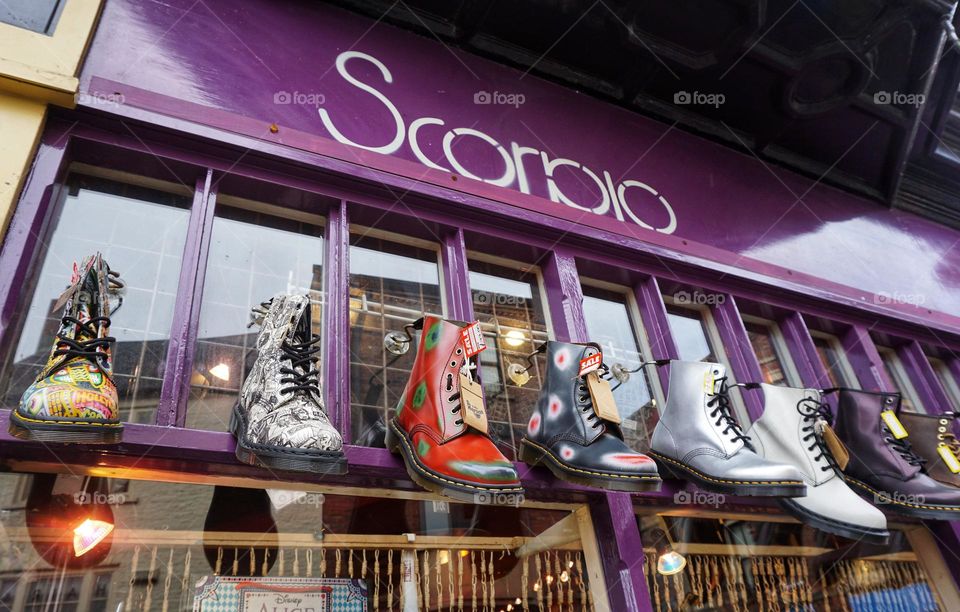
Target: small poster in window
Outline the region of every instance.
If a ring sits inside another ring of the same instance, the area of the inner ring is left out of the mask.
[[[368,608],[368,592],[366,581],[357,579],[341,579],[302,577],[238,577],[206,576],[196,584],[193,612],[366,612]]]

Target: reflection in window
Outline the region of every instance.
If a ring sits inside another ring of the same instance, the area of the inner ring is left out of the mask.
[[[590,340],[601,344],[605,363],[610,367],[619,364],[628,370],[637,369],[645,359],[628,308],[627,298],[624,294],[583,286],[584,297],[583,308]],[[647,367],[631,374],[627,381],[619,384],[613,380],[613,393],[622,421],[621,428],[628,445],[637,450],[644,451],[649,448],[649,439],[658,419],[650,378],[653,368]]]
[[[917,558],[932,542],[915,551],[904,532],[891,528],[891,541],[878,552],[877,546],[833,536],[803,524],[743,519],[739,517],[702,518],[652,515],[640,517],[641,538],[646,552],[645,577],[655,609],[776,610],[939,610],[932,588],[933,581]],[[668,548],[686,557],[686,566],[672,577],[657,573],[658,553]]]
[[[784,360],[780,353],[774,334],[773,323],[762,323],[751,321],[745,321],[744,323],[750,342],[759,364],[763,381],[769,384],[778,385],[785,385],[789,384],[784,364]]]
[[[65,197],[53,230],[45,241],[35,285],[25,311],[20,336],[5,365],[1,387],[6,407],[16,404],[21,394],[44,365],[60,322],[61,312],[50,312],[58,296],[69,283],[74,263],[99,250],[125,283],[122,306],[113,314],[110,335],[117,339],[113,352],[114,381],[117,386],[121,419],[137,422],[152,422],[160,394],[187,227],[189,199],[149,189],[93,178],[74,175],[68,180]]]
[[[0,23],[6,24],[42,34],[52,35],[66,0],[5,0],[0,3]]]
[[[465,610],[538,610],[545,601],[564,602],[563,610],[592,610],[592,596],[605,603],[602,586],[590,594],[590,579],[602,576],[586,561],[599,558],[594,542],[581,541],[577,528],[560,530],[572,509],[500,506],[396,498],[386,490],[356,488],[359,495],[269,491],[263,489],[131,480],[131,498],[137,503],[109,503],[115,526],[111,542],[100,543],[90,554],[103,555],[98,567],[53,567],[37,552],[54,539],[45,531],[26,528],[36,514],[20,506],[11,506],[4,493],[13,490],[15,475],[0,473],[0,532],[5,535],[0,557],[5,592],[20,594],[3,600],[21,612],[102,612],[105,606],[111,612],[185,612],[195,609],[196,585],[212,581],[216,575],[233,578],[283,578],[316,587],[320,579],[340,579],[328,605],[312,608],[315,612],[405,609],[437,611]],[[413,602],[403,606],[404,561],[415,555],[417,563]],[[209,598],[203,603],[223,612],[245,608],[237,599]],[[52,483],[56,491],[71,491],[66,475]],[[280,604],[277,611],[310,608]],[[63,502],[72,503],[73,495],[66,494]],[[562,530],[564,539],[549,536]],[[72,555],[72,541],[63,543]],[[410,540],[399,534],[416,534]],[[261,610],[260,603],[247,609]]]
[[[541,385],[539,368],[531,368],[528,372],[532,378],[521,387],[511,381],[507,374],[507,368],[512,362],[527,366],[526,356],[548,339],[547,326],[540,292],[539,277],[536,271],[524,271],[471,259],[469,263],[469,278],[475,318],[481,322],[488,348],[479,354],[481,370],[491,435],[508,458],[515,458],[516,445],[524,434],[527,422],[539,397]],[[537,361],[541,363],[542,357],[537,355]]]
[[[812,339],[822,364],[826,371],[831,387],[850,387],[859,388],[852,377],[848,375],[844,366],[845,360],[839,339],[833,336],[817,334],[812,334]]]
[[[914,388],[895,351],[890,348],[877,346],[877,349],[885,369],[896,389],[901,392],[902,400],[902,408],[910,412],[926,412]]]
[[[401,331],[405,325],[427,314],[442,315],[440,276],[436,250],[398,243],[368,236],[356,238],[350,250],[350,367],[352,422],[352,434],[355,445],[384,446],[385,423],[390,411],[396,407],[414,362],[419,334],[414,339],[414,345],[406,354],[397,356],[384,349],[384,336],[391,331]]]
[[[669,304],[666,307],[671,334],[678,350],[679,358],[685,361],[697,361],[718,362],[717,357],[711,344],[702,314],[698,309],[691,309]]]
[[[256,340],[259,329],[255,326],[248,328],[251,308],[279,293],[310,294],[312,303],[311,311],[314,333],[321,334],[323,228],[319,225],[218,205],[214,222],[199,323],[197,347],[191,381],[191,402],[187,418],[188,427],[226,431],[231,410],[247,372],[256,358]]]

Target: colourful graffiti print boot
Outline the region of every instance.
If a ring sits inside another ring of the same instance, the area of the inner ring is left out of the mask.
[[[883,509],[918,518],[936,520],[960,520],[960,490],[936,481],[924,472],[924,461],[915,451],[912,445],[913,436],[895,416],[900,411],[901,397],[899,393],[872,392],[845,388],[839,390],[836,420],[836,432],[849,451],[850,459],[843,476],[859,494]]]
[[[953,420],[960,417],[960,413],[951,412],[935,415],[912,413],[900,410],[899,417],[913,440],[912,445],[917,454],[926,461],[924,468],[929,476],[940,483],[960,488],[960,473],[952,471],[955,469],[960,471],[960,462],[953,460],[960,456],[960,442],[953,433]]]
[[[122,427],[118,412],[118,394],[112,378],[111,346],[116,340],[109,335],[111,309],[110,298],[124,286],[98,253],[84,259],[81,265],[75,264],[70,285],[60,297],[54,309],[63,305],[63,314],[47,364],[24,393],[18,407],[11,412],[9,432],[14,436],[48,442],[115,443],[121,441]]]
[[[236,456],[241,462],[275,469],[330,474],[346,474],[347,463],[342,450],[342,437],[330,422],[324,409],[317,366],[320,337],[313,335],[310,299],[307,295],[290,295],[280,294],[253,310],[254,320],[261,328],[257,338],[257,359],[244,381],[231,418],[230,429],[237,439]]]
[[[760,456],[766,459],[790,465],[800,471],[807,485],[806,497],[781,499],[777,501],[785,511],[802,522],[822,531],[850,539],[886,543],[889,536],[885,515],[853,491],[840,475],[840,464],[830,449],[829,427],[832,422],[832,412],[817,390],[778,386],[763,383],[758,385],[764,396],[764,411],[747,432]]]
[[[520,442],[520,459],[530,465],[544,464],[556,477],[570,482],[607,489],[625,491],[658,490],[661,484],[656,465],[652,459],[627,447],[618,424],[601,418],[596,412],[587,384],[586,374],[579,375],[581,360],[594,356],[597,363],[602,363],[601,347],[595,344],[577,344],[551,341],[546,344],[547,370],[545,383],[536,407],[528,423],[527,434]]]
[[[655,459],[663,475],[690,481],[709,492],[748,496],[798,497],[807,494],[801,473],[795,467],[765,459],[757,454],[732,413],[724,365],[715,363],[678,361],[674,360],[670,362],[670,378],[667,402],[652,436],[649,454]]]
[[[475,503],[506,505],[518,505],[522,500],[523,489],[513,464],[507,460],[486,433],[467,425],[464,420],[460,383],[461,372],[474,378],[478,362],[477,356],[467,357],[461,332],[471,324],[429,316],[415,323],[414,327],[422,330],[412,371],[393,418],[388,425],[386,438],[387,448],[401,455],[411,478],[424,488],[452,498]]]

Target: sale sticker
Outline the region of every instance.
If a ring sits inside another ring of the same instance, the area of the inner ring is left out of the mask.
[[[578,376],[583,376],[598,369],[602,363],[602,353],[598,352],[588,356],[580,360],[580,364]]]
[[[462,341],[464,346],[465,352],[468,358],[473,356],[486,349],[486,345],[479,321],[472,323],[461,330]]]

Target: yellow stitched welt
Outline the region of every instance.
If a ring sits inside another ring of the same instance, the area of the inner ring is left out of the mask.
[[[802,481],[749,481],[720,479],[703,474],[697,470],[668,457],[666,457],[654,451],[650,450],[648,453],[658,458],[676,465],[695,474],[700,477],[713,482],[735,484],[766,485],[798,485],[803,484]]]

